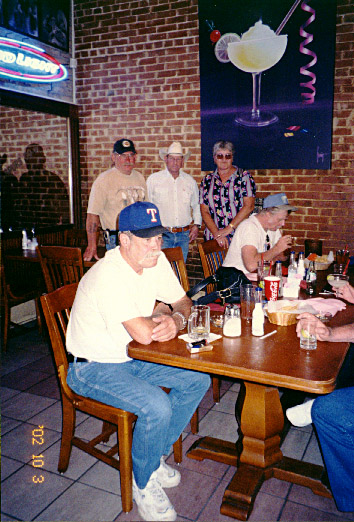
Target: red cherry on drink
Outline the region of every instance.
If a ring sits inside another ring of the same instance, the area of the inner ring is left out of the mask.
[[[220,39],[221,35],[221,34],[219,30],[213,30],[210,35],[210,40],[214,43],[215,43]]]

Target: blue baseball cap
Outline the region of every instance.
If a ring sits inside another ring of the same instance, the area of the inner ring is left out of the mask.
[[[290,205],[288,201],[287,197],[285,193],[280,193],[276,194],[270,195],[265,198],[264,197],[263,205],[263,209],[271,208],[275,207],[284,210],[292,211],[296,211],[299,209],[298,208]]]
[[[122,232],[129,231],[134,235],[141,238],[148,238],[156,236],[167,231],[165,227],[162,226],[158,209],[156,205],[152,203],[144,201],[138,201],[124,208],[119,215],[119,231]]]

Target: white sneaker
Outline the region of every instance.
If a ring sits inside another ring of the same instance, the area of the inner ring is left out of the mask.
[[[160,483],[156,476],[156,471],[151,476],[145,488],[143,489],[139,489],[133,476],[133,498],[137,505],[140,516],[147,521],[175,521],[177,517],[177,514],[166,494],[162,488]]]
[[[160,467],[151,475],[155,475],[163,488],[169,488],[176,487],[180,483],[181,477],[180,472],[170,466],[166,464],[164,455],[160,460]]]
[[[304,427],[312,423],[311,411],[314,399],[306,402],[302,404],[286,409],[286,415],[289,421],[295,426],[300,427]]]

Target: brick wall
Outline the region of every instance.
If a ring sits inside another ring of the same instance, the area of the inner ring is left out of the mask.
[[[198,0],[114,0],[108,4],[102,0],[74,0],[77,68],[77,100],[80,107],[80,125],[83,213],[85,217],[89,192],[93,181],[100,172],[110,166],[110,153],[114,140],[124,136],[133,139],[139,151],[138,169],[146,176],[161,168],[162,164],[158,156],[158,149],[174,140],[180,141],[191,150],[192,155],[185,168],[199,182],[204,174],[200,172],[200,127],[198,29]],[[331,171],[309,170],[259,170],[253,172],[261,197],[273,192],[285,191],[291,201],[302,209],[291,217],[287,228],[297,239],[296,251],[302,250],[305,237],[324,238],[324,253],[348,243],[354,254],[353,220],[354,202],[354,171],[353,167],[354,145],[354,104],[353,100],[354,82],[353,48],[354,44],[354,19],[352,0],[337,0],[337,31],[332,166]],[[191,282],[201,277],[202,272],[195,244],[191,249],[187,264],[188,271]]]

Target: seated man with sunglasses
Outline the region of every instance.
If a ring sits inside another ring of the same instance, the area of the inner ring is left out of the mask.
[[[236,268],[247,274],[257,271],[257,264],[263,258],[264,261],[286,260],[284,252],[291,247],[292,241],[291,235],[286,235],[282,236],[280,231],[291,212],[298,210],[296,207],[290,205],[285,193],[280,193],[268,196],[264,199],[263,208],[260,213],[252,215],[239,225],[231,242],[228,252],[224,261],[223,266]]]
[[[213,151],[213,158],[217,168],[214,172],[206,175],[201,182],[200,191],[200,201],[202,218],[205,225],[204,236],[205,240],[216,239],[218,243],[221,247],[228,247],[235,230],[240,223],[250,215],[254,208],[255,204],[256,185],[253,178],[249,172],[233,165],[235,151],[233,143],[226,141],[219,141],[214,144]]]

